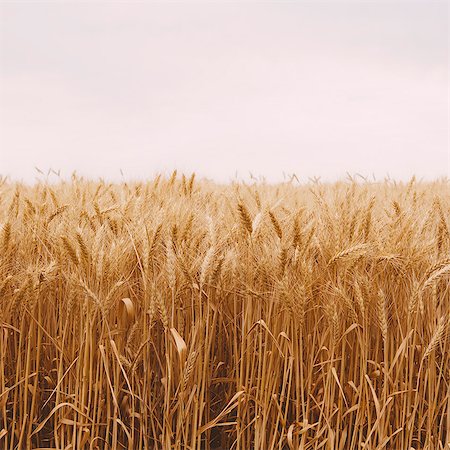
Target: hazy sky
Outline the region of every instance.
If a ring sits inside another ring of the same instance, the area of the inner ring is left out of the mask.
[[[406,179],[414,174],[427,178],[449,175],[449,4],[445,1],[359,1],[262,2],[250,1],[223,2],[1,2],[0,7],[0,174],[31,181],[36,177],[35,165],[44,171],[52,167],[69,176],[73,169],[84,175],[120,179],[120,168],[127,177],[145,177],[175,168],[224,181],[251,173],[274,181],[293,171],[302,179],[315,175],[334,180],[347,172]]]

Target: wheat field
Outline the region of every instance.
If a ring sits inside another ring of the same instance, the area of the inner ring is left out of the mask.
[[[145,183],[110,184],[74,176],[70,181],[26,185],[0,180],[0,449],[287,449],[397,449],[450,449],[450,233],[450,186],[448,180],[373,183],[348,180],[332,184],[286,182],[279,185],[234,183],[223,185],[175,173],[170,177],[158,177]]]

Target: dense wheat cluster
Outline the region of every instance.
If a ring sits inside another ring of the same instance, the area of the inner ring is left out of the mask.
[[[0,448],[5,449],[340,449],[450,449],[450,290],[449,184],[445,180],[432,183],[357,183],[352,180],[331,185],[286,183],[274,186],[262,183],[218,185],[174,174],[170,179],[159,177],[147,183],[114,184],[87,181],[74,176],[70,182],[29,186],[2,181],[0,188]]]

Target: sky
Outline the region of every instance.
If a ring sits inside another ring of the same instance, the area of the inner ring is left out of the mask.
[[[116,2],[56,2],[0,2],[0,175],[29,182],[40,176],[35,167],[46,173],[51,168],[66,177],[74,171],[84,176],[114,180],[147,178],[176,169],[222,182],[252,176],[272,182],[281,181],[294,172],[301,181],[315,176],[327,181],[344,178],[347,174],[406,180],[413,175],[427,180],[450,175],[449,134],[449,1],[357,1],[240,1]]]

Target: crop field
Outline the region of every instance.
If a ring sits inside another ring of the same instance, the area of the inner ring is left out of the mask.
[[[450,450],[450,185],[448,180],[396,182],[358,182],[352,179],[332,184],[287,182],[273,186],[262,182],[218,184],[175,173],[170,178],[161,176],[144,183],[110,183],[73,176],[70,181],[25,185],[0,179],[0,449],[122,449],[347,450],[351,449]]]

